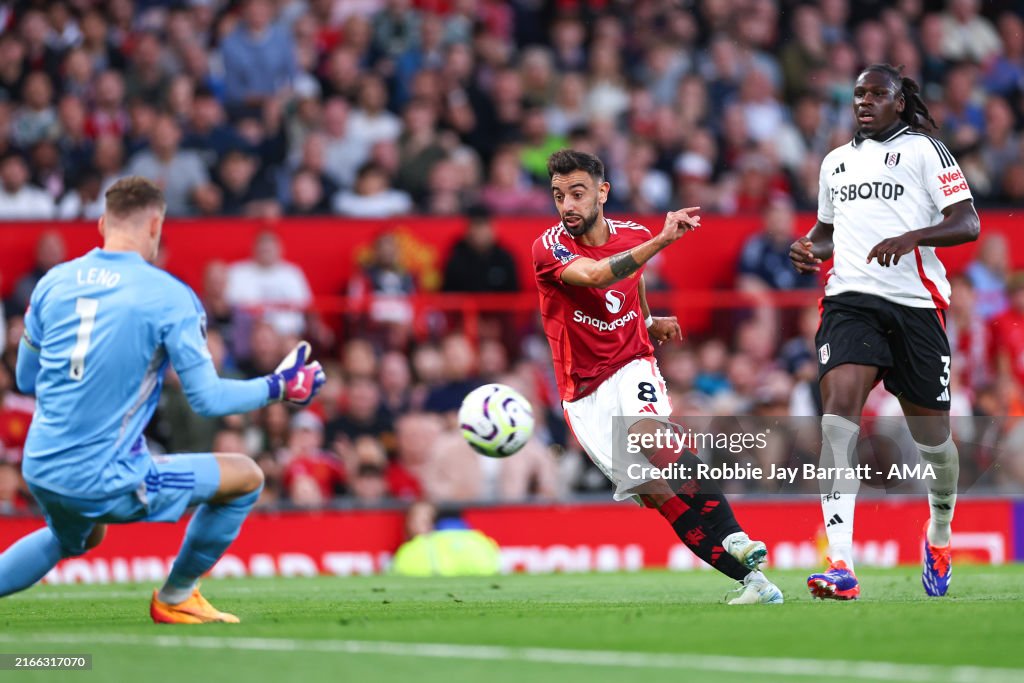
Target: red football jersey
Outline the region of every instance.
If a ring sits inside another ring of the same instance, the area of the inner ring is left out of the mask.
[[[580,256],[599,260],[634,247],[650,239],[652,235],[648,229],[636,223],[606,219],[610,230],[609,240],[603,246],[591,247],[577,242],[561,224],[548,229],[533,243],[533,260],[540,297],[542,323],[551,348],[560,393],[563,400],[573,401],[591,392],[606,378],[634,359],[651,356],[654,350],[645,327],[639,303],[638,287],[643,269],[605,289],[573,286],[561,282],[560,275],[567,265]]]

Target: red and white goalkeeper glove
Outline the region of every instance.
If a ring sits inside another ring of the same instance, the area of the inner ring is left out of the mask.
[[[325,382],[327,377],[318,361],[308,362],[311,351],[310,343],[302,341],[284,358],[273,374],[266,376],[269,387],[269,396],[272,401],[287,401],[300,405],[308,405]]]

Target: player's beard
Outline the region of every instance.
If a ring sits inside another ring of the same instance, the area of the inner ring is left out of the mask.
[[[577,213],[562,215],[562,223],[573,238],[579,237],[590,231],[596,223],[599,216],[599,208],[595,203],[595,208],[589,216],[583,216]],[[581,218],[581,221],[577,227],[571,227],[565,222],[566,216],[575,216]]]

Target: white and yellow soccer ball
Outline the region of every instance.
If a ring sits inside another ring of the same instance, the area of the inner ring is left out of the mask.
[[[458,415],[461,433],[472,448],[483,455],[490,457],[501,458],[509,456],[520,450],[530,440],[534,427],[534,420],[531,405],[518,391],[504,384],[493,383],[479,387],[467,394],[462,403]]]

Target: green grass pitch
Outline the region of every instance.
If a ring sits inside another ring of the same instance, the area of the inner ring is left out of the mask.
[[[286,681],[410,681],[414,683],[557,681],[679,680],[724,683],[759,681],[933,681],[937,683],[1024,681],[1024,564],[1001,567],[957,566],[950,595],[940,600],[924,597],[917,568],[861,571],[863,598],[854,603],[812,601],[804,586],[805,572],[771,571],[770,575],[786,593],[786,605],[730,607],[721,602],[731,583],[712,572],[510,576],[481,579],[412,579],[393,577],[207,580],[202,591],[219,608],[241,616],[241,625],[156,626],[148,618],[149,585],[42,586],[0,601],[0,653],[93,654],[92,672],[0,672],[0,681],[108,681],[149,683],[228,680],[255,683]]]

